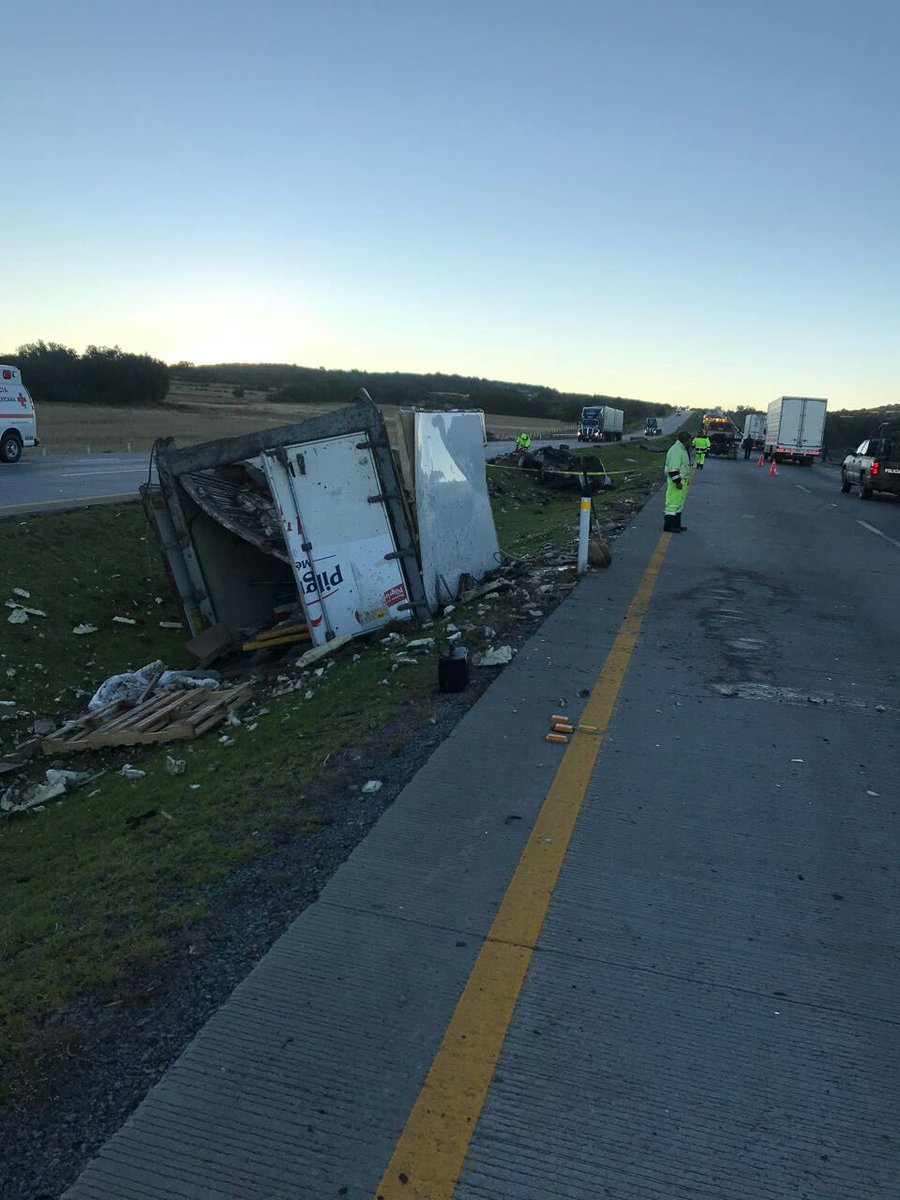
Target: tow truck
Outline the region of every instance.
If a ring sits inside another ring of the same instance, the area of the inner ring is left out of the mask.
[[[701,425],[701,431],[710,439],[709,455],[736,459],[740,433],[732,421],[720,409],[703,414]]]

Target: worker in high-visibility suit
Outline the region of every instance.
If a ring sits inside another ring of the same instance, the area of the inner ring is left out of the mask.
[[[530,436],[527,433],[521,432],[516,439],[516,446],[518,450],[529,451],[532,444]]]
[[[681,524],[681,515],[685,503],[691,476],[691,463],[689,450],[690,434],[685,431],[681,431],[667,453],[665,463],[666,488],[664,518],[664,532],[681,532],[687,528]]]
[[[692,444],[696,455],[697,465],[697,469],[703,469],[705,457],[710,448],[710,440],[702,430],[693,438]]]

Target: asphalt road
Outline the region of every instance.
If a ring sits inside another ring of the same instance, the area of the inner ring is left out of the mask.
[[[45,456],[33,450],[25,452],[21,461],[13,466],[0,467],[0,518],[70,507],[135,499],[139,487],[148,477],[149,453],[125,453],[70,456]],[[485,449],[486,458],[491,459],[513,450],[514,442],[489,442]],[[684,417],[672,416],[661,421],[664,434],[679,426]],[[534,440],[533,447],[565,444],[576,446],[578,442],[573,438],[569,442]],[[635,440],[641,435],[626,435],[625,441]]]
[[[662,537],[662,496],[658,492],[615,545],[612,568],[590,574],[527,642],[328,884],[211,1020],[70,1192],[72,1200],[296,1195],[298,1178],[310,1196],[452,1196],[457,1200],[594,1200],[879,1200],[900,1195],[900,1013],[897,996],[900,836],[896,784],[900,739],[896,645],[900,629],[900,504],[840,495],[837,472],[784,466],[774,478],[751,462],[711,459],[690,485],[682,534]],[[547,744],[548,715],[559,711],[593,723],[566,748]]]
[[[127,453],[74,456],[44,456],[34,450],[26,450],[20,462],[14,465],[0,467],[0,518],[27,513],[136,498],[138,488],[148,477],[149,453]]]

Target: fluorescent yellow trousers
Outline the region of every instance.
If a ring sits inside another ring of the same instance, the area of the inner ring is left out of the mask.
[[[683,481],[681,488],[676,487],[675,482],[670,478],[666,483],[665,506],[664,511],[666,516],[671,516],[678,515],[683,509],[685,504],[688,486],[687,482]]]

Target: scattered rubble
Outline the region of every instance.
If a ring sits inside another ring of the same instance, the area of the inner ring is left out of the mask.
[[[384,784],[379,780],[371,780],[362,785],[361,792],[364,794],[374,794],[379,792]]]
[[[513,651],[511,645],[502,645],[495,648],[492,646],[482,655],[476,659],[475,666],[485,667],[502,666],[511,662],[513,655]]]
[[[44,782],[35,783],[21,790],[15,787],[10,788],[0,800],[0,811],[6,813],[23,812],[59,798],[96,777],[89,773],[62,770],[51,768],[46,770]]]
[[[80,623],[73,628],[72,632],[73,634],[82,636],[92,634],[98,632],[98,627],[95,626],[88,623]]]

